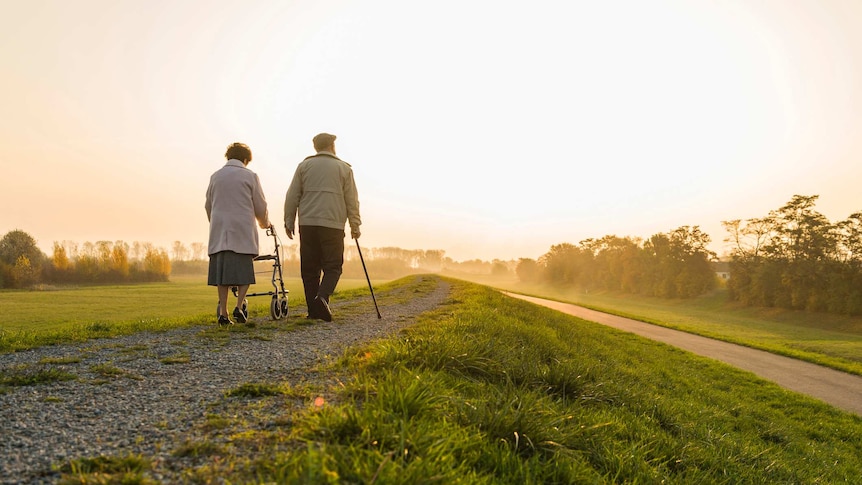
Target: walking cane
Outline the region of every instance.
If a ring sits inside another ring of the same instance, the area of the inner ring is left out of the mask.
[[[361,251],[359,244],[358,239],[355,239],[357,248],[359,254],[369,287],[376,311],[377,313],[378,319],[383,319],[380,312],[378,306],[367,270]]]

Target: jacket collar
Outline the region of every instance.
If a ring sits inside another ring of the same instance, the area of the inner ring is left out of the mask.
[[[242,161],[235,159],[229,159],[226,164],[226,166],[230,166],[242,168],[246,168],[246,167],[242,162]]]
[[[345,162],[332,153],[327,151],[321,151],[313,155],[307,157],[303,160],[306,160],[317,157],[322,157],[320,156],[332,158],[340,161],[350,166],[350,164],[346,162]]]

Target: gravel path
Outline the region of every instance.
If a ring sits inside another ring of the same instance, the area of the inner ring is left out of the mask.
[[[60,476],[50,466],[73,458],[140,453],[150,456],[158,454],[163,445],[175,443],[203,419],[209,405],[223,398],[225,392],[247,382],[275,382],[299,380],[307,369],[349,346],[391,334],[413,323],[417,315],[440,305],[449,294],[448,284],[435,277],[418,277],[416,283],[425,278],[434,278],[438,286],[430,293],[417,293],[413,284],[376,296],[384,319],[378,320],[370,298],[344,302],[333,301],[334,323],[310,322],[299,316],[306,308],[291,307],[289,321],[271,322],[268,315],[252,316],[253,329],[238,325],[233,330],[219,330],[212,324],[157,333],[146,332],[117,338],[93,340],[81,344],[44,347],[22,352],[0,355],[0,372],[12,374],[42,369],[58,369],[78,376],[73,380],[10,388],[5,394],[0,392],[0,484],[54,483]]]

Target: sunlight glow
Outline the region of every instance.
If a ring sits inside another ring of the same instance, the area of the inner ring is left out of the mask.
[[[20,228],[33,234],[46,249],[56,240],[141,240],[163,245],[204,240],[207,229],[202,199],[209,175],[221,165],[225,145],[242,140],[255,151],[251,168],[260,174],[274,221],[280,221],[283,196],[297,162],[312,152],[310,137],[321,131],[337,133],[339,155],[354,166],[362,204],[364,245],[446,250],[455,259],[538,257],[553,244],[612,234],[645,237],[683,225],[701,225],[721,251],[721,220],[755,217],[781,205],[795,194],[821,194],[819,210],[835,221],[859,210],[861,99],[859,95],[862,3],[850,1],[685,2],[680,0],[591,2],[443,1],[419,4],[394,0],[298,2],[135,2],[50,0],[4,4],[4,18],[15,18],[0,35],[0,60],[6,68],[0,96],[7,115],[0,120],[4,172],[13,174],[0,199],[9,210],[0,215],[0,232]]]

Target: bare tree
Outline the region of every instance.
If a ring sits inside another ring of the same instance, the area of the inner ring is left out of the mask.
[[[144,247],[142,243],[136,240],[132,245],[130,252],[132,261],[139,261],[143,258],[144,252]]]
[[[767,243],[771,237],[775,223],[774,219],[768,217],[766,218],[756,218],[746,220],[744,226],[739,219],[727,221],[721,221],[723,226],[730,235],[723,241],[733,243],[735,247],[733,251],[734,255],[740,257],[759,257],[763,247]]]
[[[207,249],[207,245],[201,242],[193,242],[190,246],[191,248],[192,260],[200,261],[205,259]]]
[[[188,257],[188,250],[185,246],[181,241],[174,241],[173,246],[173,256],[174,254],[173,261],[185,261]]]

